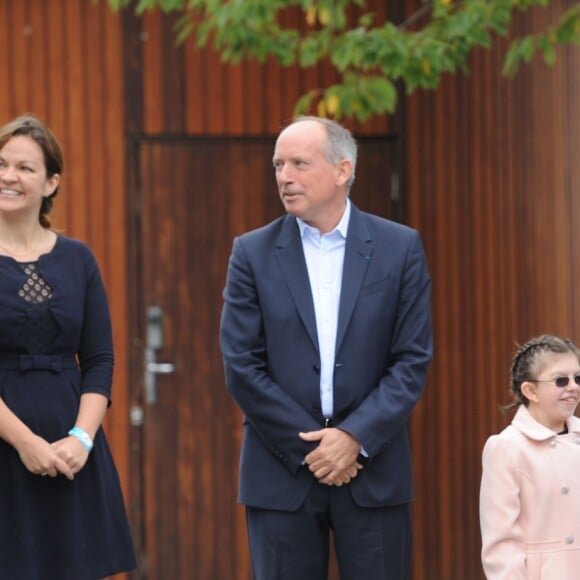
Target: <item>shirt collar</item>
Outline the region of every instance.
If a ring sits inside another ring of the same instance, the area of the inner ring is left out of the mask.
[[[324,235],[329,235],[337,232],[345,239],[347,238],[347,234],[351,211],[351,203],[349,198],[347,196],[345,210],[338,224],[332,231]],[[300,218],[296,218],[300,232],[301,237],[303,238],[307,232],[312,232],[318,234],[319,230],[309,225]]]

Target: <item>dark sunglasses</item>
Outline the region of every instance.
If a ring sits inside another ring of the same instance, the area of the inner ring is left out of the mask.
[[[557,387],[562,388],[566,387],[569,383],[571,377],[565,376],[561,376],[554,379],[548,380],[530,380],[530,382],[539,382],[554,383]],[[580,374],[572,376],[572,378],[576,384],[580,386]]]

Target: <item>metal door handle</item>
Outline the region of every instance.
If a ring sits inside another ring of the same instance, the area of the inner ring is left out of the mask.
[[[175,365],[172,363],[166,363],[148,362],[146,365],[146,371],[151,373],[158,374],[172,374],[175,370]]]
[[[155,359],[155,351],[151,348],[145,349],[145,400],[149,405],[153,405],[157,400],[157,375],[168,375],[175,372],[175,365],[172,363],[158,363]]]
[[[162,308],[158,306],[150,306],[147,310],[147,345],[145,351],[144,363],[145,369],[145,397],[147,404],[154,404],[157,398],[156,393],[156,374],[170,374],[176,371],[174,363],[163,362],[159,363],[155,360],[156,356],[156,350],[162,349],[164,345],[163,312]]]
[[[155,351],[150,348],[146,349],[145,372],[145,399],[148,404],[154,404],[157,398],[156,393],[156,374],[170,374],[175,372],[175,364],[165,362],[161,363],[155,362]]]

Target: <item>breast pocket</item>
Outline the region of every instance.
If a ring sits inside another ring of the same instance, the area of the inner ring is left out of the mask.
[[[388,292],[392,292],[394,288],[394,281],[392,275],[389,275],[381,279],[370,282],[362,287],[360,292],[360,296],[366,296],[380,292],[384,293]]]

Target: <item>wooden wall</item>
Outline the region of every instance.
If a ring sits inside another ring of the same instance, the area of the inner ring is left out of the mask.
[[[472,580],[480,577],[477,500],[481,449],[486,437],[508,421],[497,409],[506,399],[508,365],[516,343],[542,331],[566,334],[580,342],[580,314],[573,290],[580,280],[578,261],[580,242],[572,227],[580,216],[580,52],[571,48],[560,52],[557,65],[551,69],[538,62],[524,69],[514,81],[500,78],[504,43],[492,51],[474,54],[472,75],[447,78],[437,92],[418,92],[404,102],[408,222],[421,230],[432,271],[436,353],[426,393],[412,422],[417,486],[415,509],[415,579],[420,580]],[[140,19],[110,13],[103,0],[0,0],[0,20],[5,25],[0,41],[0,79],[0,123],[29,110],[47,121],[63,144],[66,167],[63,186],[56,202],[56,222],[64,233],[87,241],[98,257],[110,295],[117,352],[113,405],[105,422],[129,502],[137,501],[129,484],[131,461],[128,418],[131,389],[128,356],[133,344],[128,309],[136,288],[131,286],[130,219],[125,208],[132,189],[129,143],[140,135],[273,135],[291,114],[294,101],[304,90],[333,77],[325,67],[303,71],[247,63],[234,67],[221,66],[215,53],[195,53],[190,45],[174,48],[172,21],[155,12]],[[515,22],[514,32],[540,28],[571,0],[555,0],[550,8]],[[383,134],[403,126],[383,118],[354,128],[359,134]]]
[[[426,395],[414,415],[412,428],[417,480],[415,578],[433,580],[483,579],[479,561],[478,499],[481,451],[486,437],[502,428],[511,418],[499,412],[499,406],[508,402],[508,369],[516,344],[542,332],[567,335],[580,343],[580,314],[576,300],[579,278],[577,237],[574,228],[580,216],[580,51],[571,48],[559,52],[557,64],[551,69],[539,61],[525,67],[513,81],[500,77],[506,42],[501,42],[494,51],[478,51],[471,60],[472,74],[447,78],[437,92],[417,92],[407,101],[405,148],[408,164],[408,221],[421,230],[432,272],[435,354]],[[513,23],[513,34],[540,29],[561,12],[566,2],[556,0],[549,11],[538,11]]]

